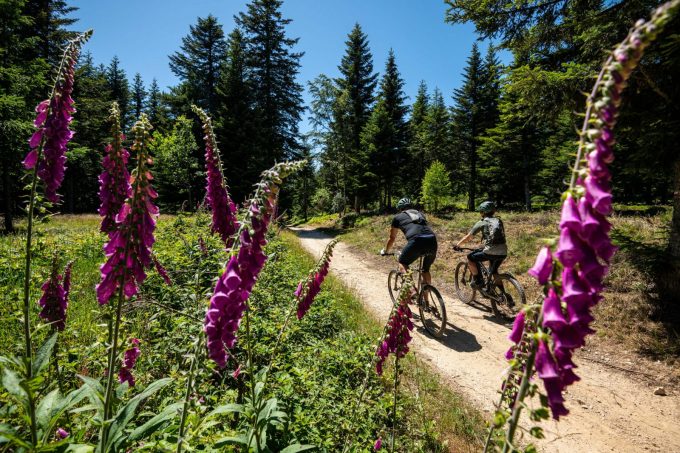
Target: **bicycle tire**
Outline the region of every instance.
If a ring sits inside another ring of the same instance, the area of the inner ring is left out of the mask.
[[[399,271],[395,270],[391,270],[388,276],[388,291],[393,303],[396,303],[401,287],[403,284],[403,275]]]
[[[476,289],[470,287],[470,283],[472,282],[472,275],[468,267],[468,263],[464,261],[456,265],[455,276],[455,287],[458,297],[463,303],[470,304],[475,300],[476,293]]]
[[[526,303],[526,298],[524,290],[520,283],[511,274],[505,273],[498,276],[503,284],[505,292],[498,291],[498,286],[495,287],[496,297],[490,297],[493,312],[496,317],[501,318],[513,319]]]
[[[424,284],[420,292],[418,302],[419,311],[421,323],[428,333],[436,338],[441,338],[446,328],[446,320],[447,316],[444,301],[439,291],[433,285]],[[429,298],[425,296],[429,294]]]

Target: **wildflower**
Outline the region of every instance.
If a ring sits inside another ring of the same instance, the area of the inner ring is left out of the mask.
[[[71,434],[61,427],[56,430],[56,436],[61,440],[65,439],[66,438]]]
[[[38,303],[42,308],[39,316],[46,321],[52,324],[58,331],[63,331],[65,327],[66,314],[70,289],[71,271],[72,262],[68,263],[65,269],[63,278],[58,272],[57,265],[57,260],[54,259],[51,274],[47,281],[41,287],[43,293]]]
[[[129,340],[132,345],[133,346],[125,351],[122,365],[119,371],[119,375],[118,379],[121,384],[127,382],[130,387],[135,387],[135,379],[131,372],[137,361],[141,353],[139,347],[139,339],[133,338]]]
[[[237,379],[241,372],[241,365],[239,364],[238,366],[232,374],[232,377],[235,379]]]
[[[380,450],[382,447],[382,439],[381,437],[377,437],[379,438],[375,441],[373,449],[376,451]]]
[[[247,306],[246,302],[259,275],[267,259],[263,249],[267,242],[266,237],[278,190],[278,186],[284,178],[304,165],[305,161],[290,163],[282,163],[263,173],[263,179],[257,185],[255,196],[250,201],[245,221],[240,225],[240,229],[232,248],[239,251],[230,257],[224,272],[218,279],[204,322],[204,328],[207,338],[208,355],[219,367],[224,368],[228,357],[227,351],[235,346],[237,339],[236,334]]]
[[[108,260],[101,267],[101,281],[96,289],[99,305],[107,304],[114,293],[122,288],[123,294],[127,299],[138,293],[138,287],[146,278],[145,269],[152,265],[151,248],[155,240],[153,234],[159,210],[152,202],[158,195],[151,185],[152,175],[147,166],[151,163],[148,147],[151,126],[143,113],[140,119],[133,128],[136,135],[133,150],[137,152],[137,168],[132,175],[132,193],[115,218],[117,228],[110,236],[110,241],[103,247]]]
[[[536,278],[539,284],[544,285],[547,283],[552,273],[553,265],[552,254],[549,247],[546,246],[542,248],[537,257],[534,266],[527,272]]]
[[[205,143],[206,177],[207,182],[206,191],[206,199],[212,211],[212,219],[211,228],[212,232],[219,234],[222,239],[228,247],[231,245],[231,238],[236,232],[239,226],[236,217],[236,206],[229,196],[222,168],[217,145],[210,117],[202,110],[195,106],[193,106],[194,111],[199,115],[203,124],[204,137]]]
[[[130,177],[127,167],[129,152],[121,146],[124,139],[120,126],[120,114],[117,103],[112,104],[110,119],[112,123],[111,133],[114,141],[105,147],[106,154],[103,159],[102,165],[104,169],[99,178],[100,187],[99,196],[101,203],[98,212],[102,216],[101,231],[111,234],[118,227],[115,218],[121,209],[126,199],[131,196],[132,189],[129,181]]]
[[[152,259],[156,270],[161,277],[168,286],[172,286],[172,281],[169,276],[166,269],[163,267],[154,254],[152,254]]]
[[[381,376],[383,371],[383,365],[390,353],[395,354],[397,358],[402,358],[408,353],[409,349],[408,345],[411,339],[410,332],[413,330],[412,315],[407,303],[411,287],[411,283],[405,283],[400,291],[398,306],[393,311],[386,327],[387,331],[384,339],[381,343],[376,352],[378,359],[376,363],[376,372]]]
[[[297,316],[299,320],[304,316],[311,306],[315,297],[319,292],[322,284],[328,272],[333,249],[337,241],[332,241],[327,246],[316,269],[313,270],[305,281],[300,282],[294,294],[298,301]]]
[[[39,103],[35,110],[37,114],[34,123],[36,130],[29,141],[30,151],[24,159],[23,164],[26,169],[33,169],[37,166],[37,175],[43,182],[45,186],[45,196],[51,202],[58,203],[61,197],[56,193],[64,180],[67,145],[74,133],[68,128],[72,120],[72,115],[75,111],[74,102],[71,96],[73,89],[75,67],[82,44],[91,36],[91,31],[80,35],[69,43],[64,53],[61,66],[50,98]]]

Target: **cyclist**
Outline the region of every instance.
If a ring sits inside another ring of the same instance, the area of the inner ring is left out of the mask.
[[[478,210],[482,214],[482,219],[475,224],[467,235],[462,238],[453,249],[459,250],[461,245],[468,241],[480,231],[482,232],[483,248],[473,251],[467,255],[468,261],[468,266],[473,276],[472,288],[479,289],[483,284],[482,277],[477,263],[484,261],[490,261],[489,270],[490,274],[494,276],[494,281],[498,281],[498,269],[500,265],[507,256],[507,247],[503,223],[501,219],[495,216],[496,207],[494,202],[490,201],[485,201],[479,205]]]
[[[436,236],[428,224],[426,219],[423,213],[413,208],[413,202],[408,198],[401,198],[397,204],[397,208],[400,212],[394,216],[392,221],[388,240],[385,246],[380,252],[381,256],[387,254],[396,239],[399,229],[406,236],[407,243],[399,256],[399,265],[401,272],[405,273],[409,265],[422,256],[424,257],[423,262],[422,277],[426,284],[431,284],[431,279],[430,268],[435,260],[437,251],[437,241]]]

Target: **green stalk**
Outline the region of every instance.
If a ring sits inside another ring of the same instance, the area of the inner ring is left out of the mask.
[[[398,350],[395,356],[395,364],[394,387],[393,403],[392,422],[392,431],[390,451],[392,453],[394,453],[394,449],[396,434],[397,411],[398,393],[399,364]]]
[[[531,348],[531,352],[527,359],[526,366],[522,379],[516,400],[508,427],[508,429],[502,453],[508,453],[514,450],[513,443],[514,437],[519,421],[523,405],[523,401],[529,387],[530,379],[533,373],[533,368],[536,352],[536,346],[534,340],[534,347]]]
[[[191,392],[193,386],[193,382],[196,369],[196,364],[198,360],[198,355],[200,352],[202,340],[202,335],[199,334],[196,343],[188,375],[184,401],[181,418],[176,452],[181,453],[182,449],[182,444],[184,440],[185,430],[188,413],[188,409]]]
[[[251,336],[249,315],[250,307],[248,306],[245,311],[246,329],[246,344],[248,360],[248,370],[250,379],[252,403],[253,407],[256,408],[256,394],[255,389],[256,385],[254,367],[252,360],[252,351]],[[257,421],[257,411],[255,411],[255,419],[253,424],[255,437],[257,448],[257,452],[261,452],[261,448],[259,438],[259,431]]]

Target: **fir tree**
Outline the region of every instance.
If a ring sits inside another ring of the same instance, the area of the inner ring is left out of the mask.
[[[154,78],[151,83],[149,89],[146,106],[146,112],[152,125],[156,131],[164,131],[167,129],[167,125],[169,121],[167,111],[163,97],[163,94],[159,88],[157,80]]]
[[[226,55],[227,49],[222,26],[213,15],[209,15],[205,18],[198,18],[196,25],[191,25],[189,34],[182,38],[182,45],[179,51],[170,56],[170,69],[183,83],[185,91],[187,105],[194,103],[207,110],[209,114],[214,115],[216,110],[216,85],[219,78],[220,69]]]
[[[346,92],[350,108],[348,116],[343,118],[341,122],[336,120],[336,124],[342,123],[342,128],[334,131],[335,136],[341,132],[348,135],[342,138],[343,143],[349,144],[348,152],[355,156],[360,154],[361,140],[362,131],[369,118],[374,100],[374,91],[377,84],[377,74],[373,74],[373,67],[372,58],[367,37],[357,22],[349,34],[346,43],[346,50],[339,67],[341,77],[336,81],[340,90]],[[352,186],[350,179],[356,181],[365,164],[356,166],[348,163],[347,168],[356,168],[357,174],[352,171],[345,175],[346,179],[343,184],[351,192],[346,194],[353,196],[355,209],[359,209],[360,200],[356,191]]]
[[[467,176],[468,210],[474,210],[477,193],[478,177],[477,171],[478,159],[478,136],[483,132],[484,122],[482,105],[484,96],[484,74],[483,65],[477,44],[474,43],[463,74],[463,87],[454,90],[453,98],[455,103],[453,109],[454,133],[455,145],[458,151],[465,157],[467,168]]]
[[[136,73],[133,81],[132,92],[132,106],[134,114],[134,119],[138,118],[146,109],[147,96],[148,94],[145,88],[141,75],[138,73]]]
[[[421,187],[421,183],[424,177],[427,166],[425,160],[425,156],[427,144],[427,130],[426,117],[428,113],[429,105],[429,98],[425,81],[421,81],[418,90],[415,101],[412,106],[411,111],[411,116],[408,125],[408,134],[409,138],[408,153],[408,160],[407,167],[412,171],[412,177],[405,181],[403,186],[406,191],[406,195],[415,197]]]
[[[27,58],[42,58],[53,66],[59,63],[66,42],[73,37],[75,32],[66,30],[66,28],[74,24],[78,20],[67,16],[80,8],[69,6],[65,0],[26,0],[24,8],[24,15],[31,19],[30,26],[24,29],[25,39],[31,39],[34,43]]]
[[[257,143],[257,151],[269,166],[275,161],[297,156],[300,148],[298,133],[298,125],[304,108],[302,104],[302,87],[296,80],[300,66],[300,58],[304,54],[292,51],[298,40],[286,36],[286,27],[292,21],[282,17],[281,10],[282,0],[254,0],[247,5],[247,11],[239,14],[235,19],[243,34],[245,66],[252,92],[256,117],[258,122],[256,135],[259,139]]]
[[[442,93],[438,88],[435,88],[430,105],[428,106],[424,120],[424,141],[423,164],[424,168],[429,168],[437,160],[444,163],[448,163],[448,167],[454,175],[454,180],[458,181],[462,179],[464,175],[460,172],[460,157],[453,154],[452,146],[451,127],[451,118]],[[451,187],[460,191],[464,190],[459,184]]]
[[[229,35],[227,56],[217,86],[218,104],[216,132],[218,139],[223,145],[221,149],[225,175],[229,184],[233,199],[239,200],[247,196],[251,190],[253,183],[260,173],[268,164],[264,156],[252,152],[252,145],[256,138],[255,125],[252,120],[253,114],[253,97],[246,73],[243,37],[240,29],[236,29]]]
[[[118,102],[121,118],[121,126],[125,131],[130,123],[130,94],[129,83],[125,72],[120,66],[120,61],[117,56],[114,56],[106,70],[106,78],[112,99]]]

